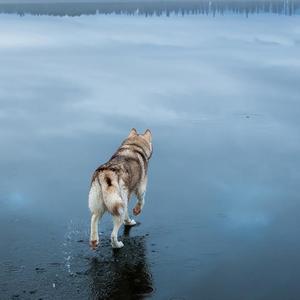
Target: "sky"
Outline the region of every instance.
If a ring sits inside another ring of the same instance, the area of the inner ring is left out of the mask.
[[[0,0],[0,3],[52,3],[70,3],[79,2],[83,3],[88,2],[131,2],[135,1],[140,2],[149,2],[160,1],[158,0],[116,0],[74,0]],[[173,1],[171,0],[163,0],[166,1]]]
[[[90,2],[110,2],[108,3],[115,2],[160,2],[160,0],[0,0],[0,3],[52,3],[70,3],[79,2],[83,3]],[[167,1],[174,2],[185,2],[185,0],[178,1],[174,0],[163,0],[163,2],[169,2]],[[201,2],[201,0],[192,0],[190,1],[186,1],[189,2]],[[240,2],[247,1],[249,0],[239,0]],[[217,2],[222,1],[226,2],[226,0],[217,0],[219,1]],[[279,1],[273,0],[277,2]]]

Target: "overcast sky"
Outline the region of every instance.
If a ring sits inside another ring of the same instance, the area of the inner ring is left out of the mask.
[[[0,0],[0,3],[52,3],[70,3],[79,2],[83,3],[98,2],[135,2],[133,1],[140,2],[158,2],[162,1],[166,2],[167,1],[176,2],[176,1],[180,2],[184,2],[186,0]],[[191,2],[192,1],[208,1],[206,0],[187,0]],[[244,0],[239,0],[242,1],[246,1]],[[223,0],[226,1],[228,0]]]
[[[151,2],[156,1],[158,0],[0,0],[0,3],[52,3],[65,3],[69,2],[70,3],[79,2],[83,3],[98,2],[124,2],[141,1],[145,1]],[[169,0],[163,0],[166,1],[171,1]]]
[[[65,3],[69,2],[70,3],[79,2],[83,3],[98,2],[131,2],[135,1],[142,2],[150,2],[161,1],[159,0],[0,0],[0,3],[52,3]],[[173,0],[162,0],[165,1],[175,1]]]

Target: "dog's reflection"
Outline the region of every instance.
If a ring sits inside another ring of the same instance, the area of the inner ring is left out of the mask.
[[[133,237],[129,238],[130,231],[130,227],[125,227],[123,238],[125,247],[112,252],[109,244],[100,246],[99,252],[100,256],[91,260],[88,273],[91,280],[91,299],[142,299],[150,295],[153,290],[152,283],[152,278],[146,258],[145,237],[141,236]]]

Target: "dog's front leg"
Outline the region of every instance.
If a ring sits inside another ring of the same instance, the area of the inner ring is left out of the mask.
[[[137,196],[137,202],[134,208],[133,209],[134,216],[135,215],[139,215],[141,212],[143,208],[145,201],[145,191],[141,192],[138,192],[136,196]]]
[[[145,201],[145,196],[147,184],[147,176],[146,176],[139,186],[135,192],[137,198],[137,202],[133,210],[134,215],[139,215],[141,212],[143,208]]]

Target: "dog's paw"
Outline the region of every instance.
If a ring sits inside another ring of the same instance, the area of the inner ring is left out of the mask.
[[[91,240],[90,242],[90,246],[94,251],[96,249],[99,244],[99,241],[97,240]]]
[[[139,215],[141,213],[141,209],[140,206],[135,206],[133,209],[133,214],[135,215]]]
[[[114,242],[110,245],[112,245],[112,248],[117,249],[122,248],[124,246],[123,242],[119,241],[115,242]]]
[[[129,220],[125,220],[124,223],[126,226],[133,226],[137,224],[135,220],[131,219]]]

